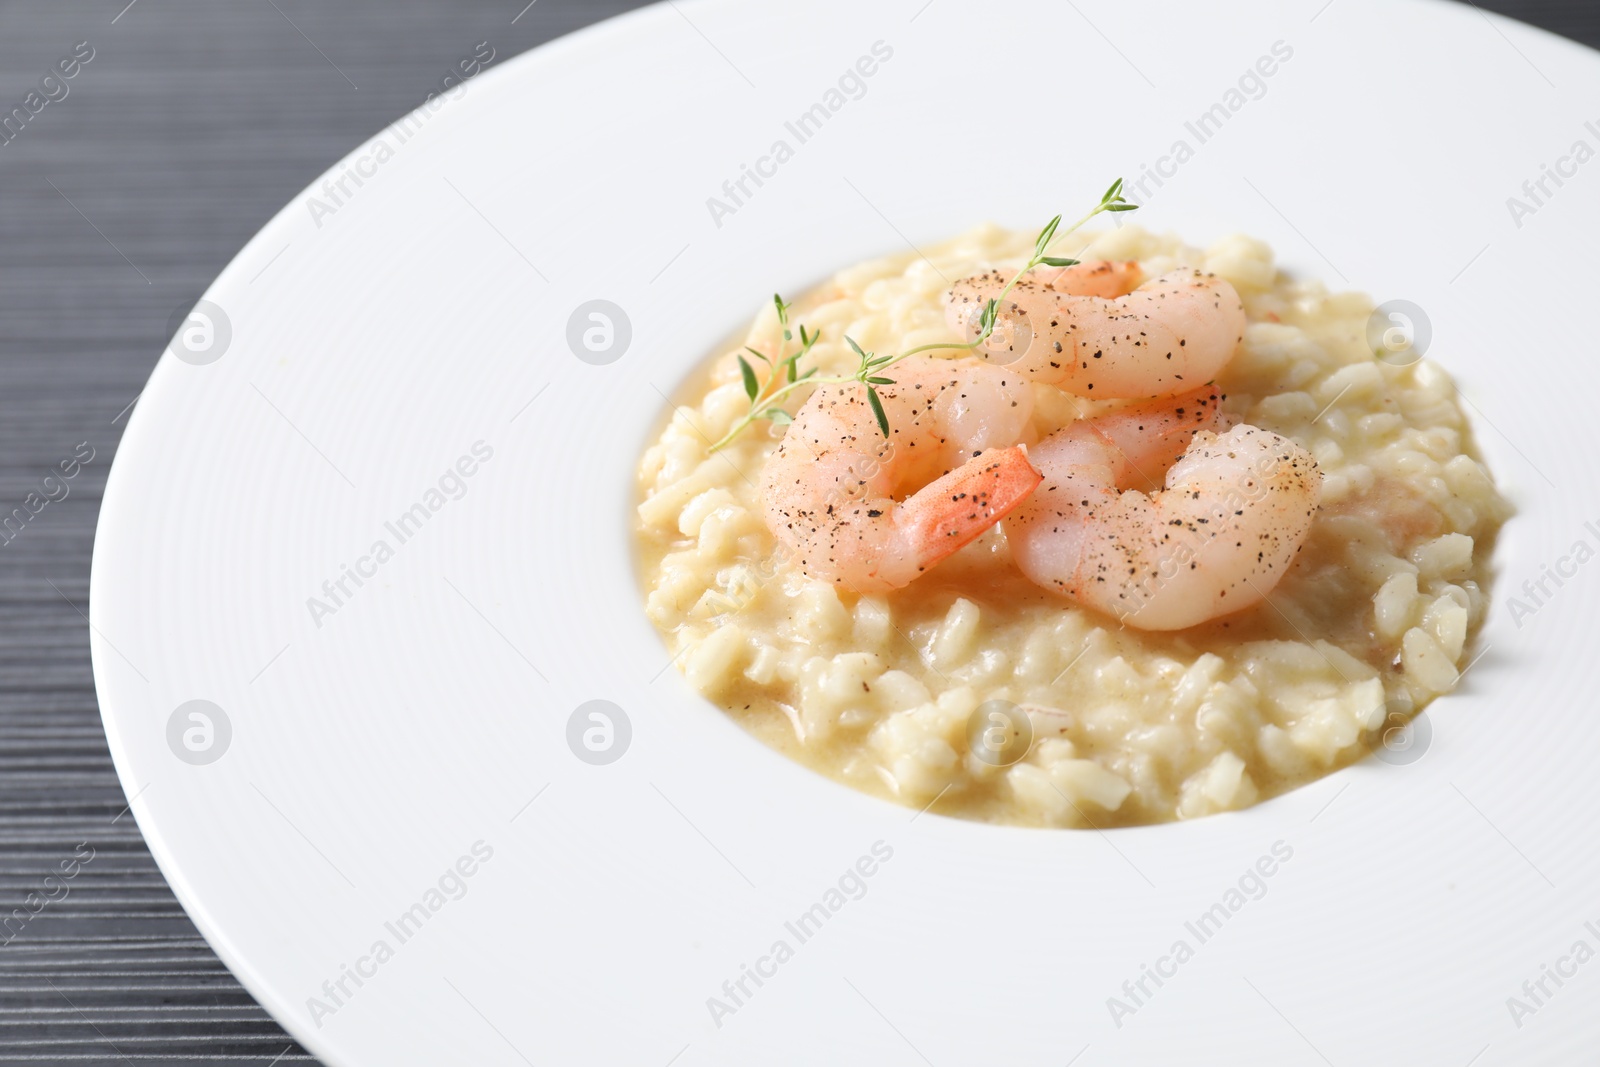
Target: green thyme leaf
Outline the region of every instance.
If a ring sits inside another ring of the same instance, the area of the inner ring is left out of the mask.
[[[895,379],[874,376],[863,379],[868,383],[874,385],[890,385],[895,384]]]
[[[761,390],[753,368],[743,356],[737,356],[745,393],[750,400],[754,401]]]
[[[875,388],[868,386],[868,400],[880,430],[885,438],[890,437],[890,427],[885,410]]]
[[[1075,259],[1059,257],[1041,257],[1040,263],[1053,267],[1067,267],[1078,265],[1080,261]]]
[[[1052,239],[1063,217],[1058,214],[1045,227],[1036,238],[1036,256],[1042,255]]]
[[[782,334],[785,341],[792,340],[792,335],[789,326],[788,312],[792,306],[782,300],[780,294],[774,294],[774,301],[780,323],[783,328]]]
[[[1119,212],[1137,210],[1139,205],[1130,203],[1118,202],[1107,206],[1106,210],[1112,212]]]
[[[764,363],[770,364],[770,361],[766,355],[747,345],[745,350],[753,355]]]
[[[1119,177],[1108,189],[1102,199],[1102,204],[1111,201],[1119,195],[1123,184],[1123,179]]]

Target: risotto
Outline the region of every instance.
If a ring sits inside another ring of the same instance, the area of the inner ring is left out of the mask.
[[[1137,262],[1147,278],[1187,266],[1215,274],[1236,288],[1246,315],[1242,344],[1214,381],[1226,417],[1283,435],[1316,460],[1322,495],[1297,554],[1269,595],[1249,608],[1170,632],[1145,632],[1054,594],[1021,574],[1001,522],[904,587],[864,593],[809,575],[770,533],[758,486],[786,431],[784,417],[759,421],[715,453],[709,448],[750,410],[737,352],[717,356],[639,463],[637,528],[646,610],[690,684],[766,744],[845,784],[914,808],[988,822],[1065,827],[1147,824],[1242,808],[1320,777],[1363,756],[1391,729],[1455,686],[1485,612],[1492,540],[1509,510],[1476,452],[1451,379],[1433,362],[1377,359],[1368,335],[1369,299],[1282,275],[1264,243],[1236,235],[1204,250],[1131,226],[1065,238],[1062,255]],[[788,317],[820,333],[808,357],[823,375],[850,375],[859,358],[846,333],[870,353],[952,341],[941,300],[956,278],[1025,264],[1035,237],[988,227],[919,253],[886,257],[844,271],[793,305]],[[1025,443],[1128,404],[1088,400],[1035,381]],[[744,345],[776,353],[783,327],[772,304],[757,314]]]

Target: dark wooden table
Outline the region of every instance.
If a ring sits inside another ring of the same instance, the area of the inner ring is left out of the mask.
[[[0,127],[0,525],[0,1063],[310,1061],[235,981],[190,924],[145,849],[109,760],[91,678],[86,612],[90,555],[101,491],[128,411],[170,333],[169,319],[193,300],[260,225],[349,149],[419,103],[457,61],[488,41],[499,63],[520,51],[639,4],[632,0],[415,0],[96,0],[9,0],[0,7],[0,118],[31,101],[38,112]],[[1600,7],[1591,0],[1498,1],[1482,5],[1600,46]],[[39,85],[63,58],[74,75]],[[46,481],[76,459],[74,477]],[[74,878],[46,880],[66,863]]]

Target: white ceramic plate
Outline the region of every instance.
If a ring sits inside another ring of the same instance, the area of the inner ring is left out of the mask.
[[[1592,463],[1594,233],[1600,232],[1600,164],[1568,158],[1577,140],[1600,148],[1600,65],[1590,51],[1465,6],[1370,0],[1196,4],[814,0],[773,5],[687,0],[615,20],[490,71],[427,116],[381,134],[272,220],[207,294],[216,333],[186,360],[165,354],[132,418],[105,497],[92,577],[93,660],[112,752],[149,846],[197,924],[255,996],[332,1065],[580,1063],[1555,1063],[1600,1042],[1600,962],[1526,992],[1580,940],[1599,948],[1593,635],[1595,565],[1562,562],[1577,541],[1600,547]],[[1427,717],[1432,741],[1414,764],[1362,764],[1239,815],[1108,834],[1001,829],[912,813],[831,784],[762,747],[685,687],[641,613],[629,537],[633,463],[677,384],[775,288],[795,293],[841,266],[992,220],[1029,227],[1157,164],[1174,175],[1145,186],[1143,222],[1203,242],[1235,229],[1268,238],[1296,271],[1421,305],[1433,323],[1432,355],[1458,376],[1494,470],[1516,502],[1481,662]],[[625,310],[632,340],[609,365],[580,361],[566,342],[574,309],[599,298]],[[591,699],[624,709],[632,741],[610,765],[583,763],[568,746],[570,716]],[[893,855],[803,943],[789,927],[879,843]],[[803,145],[786,125],[821,101],[874,45],[891,52]],[[729,214],[706,204],[781,139],[796,151]],[[1508,599],[1547,565],[1574,573],[1514,620]],[[1236,900],[1228,891],[1278,843],[1292,857]],[[1279,41],[1293,54],[1237,98],[1227,94]],[[1566,175],[1533,201],[1522,187],[1545,163]],[[770,974],[736,1001],[724,988],[749,964]],[[1187,925],[1220,903],[1227,918],[1203,943]],[[1216,103],[1228,114],[1202,143],[1191,124]],[[193,700],[212,701],[213,733],[189,716]],[[1195,151],[1179,168],[1159,161],[1182,139]]]

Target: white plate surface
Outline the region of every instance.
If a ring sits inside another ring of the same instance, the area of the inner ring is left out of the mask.
[[[607,23],[489,71],[403,136],[391,128],[328,175],[357,170],[330,214],[300,197],[252,241],[206,295],[231,327],[225,352],[201,365],[164,354],[132,418],[105,496],[92,581],[93,651],[101,706],[118,770],[159,864],[210,942],[274,1015],[335,1067],[455,1063],[815,1064],[1320,1063],[1559,1063],[1600,1043],[1600,963],[1563,962],[1579,940],[1600,950],[1594,639],[1600,499],[1592,473],[1594,256],[1600,189],[1600,63],[1588,50],[1464,6],[1370,0],[1216,4],[812,0],[774,5],[684,0]],[[1238,815],[1108,834],[997,829],[902,810],[827,782],[765,749],[686,688],[642,614],[630,552],[631,470],[669,392],[776,287],[793,294],[844,264],[950,235],[987,218],[1024,228],[1091,199],[1119,172],[1134,182],[1182,139],[1195,151],[1148,201],[1140,221],[1203,242],[1235,229],[1268,238],[1293,270],[1426,308],[1436,357],[1457,376],[1493,468],[1520,511],[1504,537],[1485,654],[1457,693],[1433,706],[1428,751],[1407,767],[1368,762]],[[599,298],[625,309],[633,339],[615,363],[580,362],[565,341],[573,309]],[[590,699],[624,708],[633,736],[620,760],[590,766],[568,749],[568,717]],[[189,700],[213,701],[232,729],[221,758],[195,765],[169,746],[169,720]],[[787,928],[879,841],[893,856],[803,945]],[[787,128],[880,41],[892,54],[804,145]],[[1289,858],[1204,944],[1187,928],[1280,841]],[[1293,51],[1203,143],[1189,127],[1279,42]],[[797,150],[735,211],[716,221],[705,203],[782,138]],[[719,1020],[707,1004],[782,939],[796,951]],[[1532,613],[1513,618],[1508,599],[1550,566],[1569,572]],[[320,619],[307,606],[349,564],[374,574]],[[493,454],[439,499],[427,493],[478,441]],[[404,544],[385,526],[421,502],[430,516]],[[428,918],[403,942],[387,925],[420,903]],[[429,896],[473,846],[490,858]],[[1172,973],[1131,999],[1147,963]],[[1546,964],[1574,975],[1526,993]],[[395,551],[381,566],[360,562],[380,538]],[[1560,169],[1535,203],[1522,186]],[[1194,957],[1161,963],[1180,938]]]

